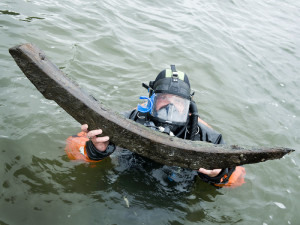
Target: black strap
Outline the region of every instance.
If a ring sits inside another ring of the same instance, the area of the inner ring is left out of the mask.
[[[142,83],[142,86],[148,90],[150,87],[144,83]]]
[[[172,78],[173,82],[178,82],[178,71],[177,73],[175,65],[171,65],[172,74]]]
[[[171,67],[172,73],[176,73],[177,71],[175,65],[170,65]]]
[[[139,111],[135,109],[136,110],[133,110],[130,114],[128,118],[132,120],[141,124],[145,124],[143,123],[147,122],[148,117],[148,113],[144,113],[140,112]]]
[[[154,81],[150,81],[149,84],[150,85],[148,85],[144,83],[142,83],[142,87],[146,88],[147,89],[149,93],[149,97],[151,97],[153,93],[154,90],[153,89]]]
[[[130,114],[128,118],[134,121],[136,121],[138,112],[138,110],[134,109],[136,110],[133,110]]]

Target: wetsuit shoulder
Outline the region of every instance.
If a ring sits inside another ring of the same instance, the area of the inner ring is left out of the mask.
[[[200,122],[198,122],[199,131],[200,135],[200,140],[202,141],[209,142],[215,144],[225,144],[225,141],[223,139],[222,134],[213,129],[205,124]]]

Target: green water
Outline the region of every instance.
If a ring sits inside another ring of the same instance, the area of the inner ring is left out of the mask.
[[[300,3],[292,0],[276,1],[228,1],[124,1],[114,0],[94,1],[72,0],[52,1],[18,0],[14,1],[2,0],[0,6],[0,177],[0,224],[198,224],[299,224],[300,176],[299,132],[300,122],[299,80],[300,62]],[[297,149],[294,153],[281,159],[258,164],[246,165],[246,183],[241,187],[234,189],[217,189],[198,180],[188,192],[165,186],[155,179],[155,175],[131,170],[121,172],[113,157],[95,166],[68,160],[64,152],[65,138],[79,131],[80,125],[53,102],[46,100],[25,77],[8,53],[8,48],[26,42],[33,43],[45,51],[47,56],[67,74],[106,105],[117,111],[122,111],[136,107],[139,95],[147,95],[140,83],[153,80],[157,73],[175,63],[178,69],[187,73],[190,79],[201,118],[222,133],[227,143],[261,146],[281,146]]]

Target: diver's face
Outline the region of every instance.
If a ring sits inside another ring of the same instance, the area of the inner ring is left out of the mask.
[[[181,113],[184,111],[185,105],[185,99],[182,98],[178,96],[171,94],[158,94],[156,98],[156,111],[158,111],[163,108],[170,104],[174,105],[174,107],[179,111],[177,112]]]
[[[184,123],[186,122],[189,110],[190,101],[187,99],[185,99],[176,95],[163,93],[156,93],[153,105],[154,103],[151,113],[152,116],[161,120],[170,122],[171,123]]]

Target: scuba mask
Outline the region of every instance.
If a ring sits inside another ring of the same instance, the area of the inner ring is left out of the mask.
[[[159,122],[164,122],[170,124],[183,125],[186,123],[189,111],[190,100],[171,94],[159,93],[155,95],[152,109],[150,112],[151,117]]]

